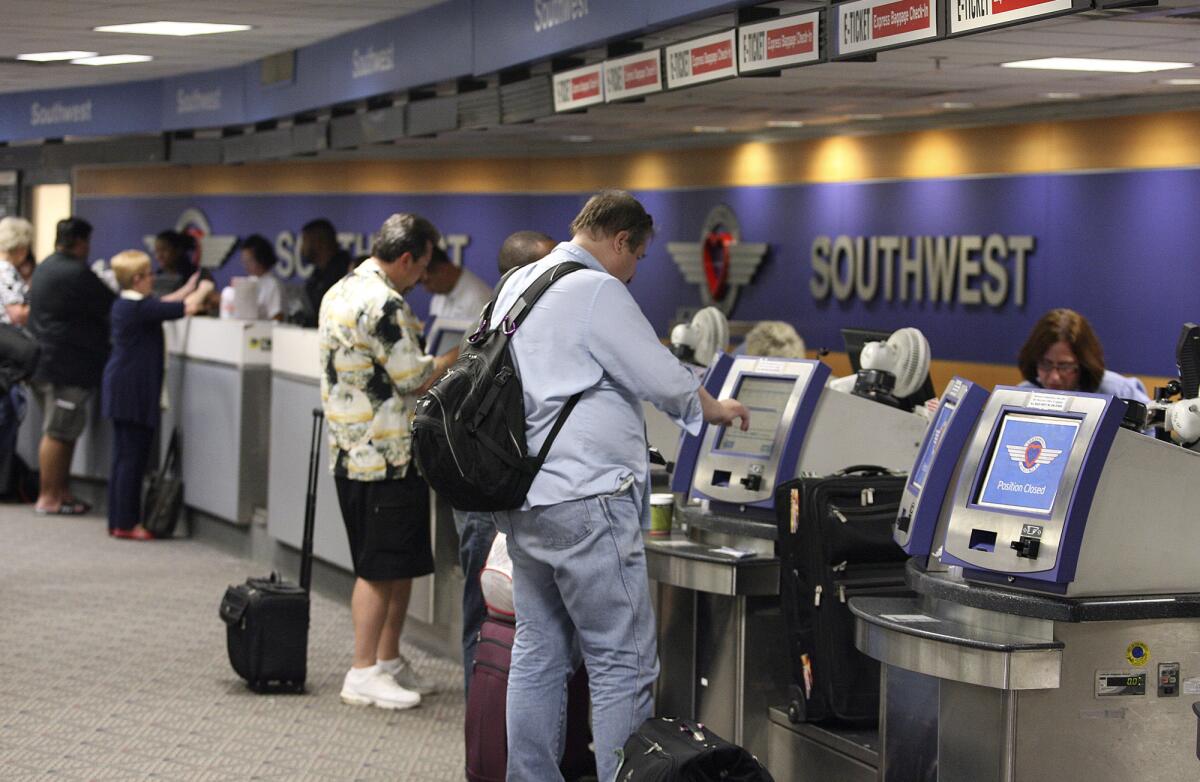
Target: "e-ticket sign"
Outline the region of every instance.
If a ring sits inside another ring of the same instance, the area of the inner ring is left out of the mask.
[[[838,56],[865,53],[935,38],[939,36],[936,0],[859,0],[836,5],[837,17],[833,42]]]
[[[714,81],[737,76],[736,30],[730,30],[666,47],[667,88],[671,89]]]
[[[978,493],[977,504],[981,507],[1005,511],[1050,514],[1069,459],[1072,446],[1080,428],[1081,419],[1008,412],[1002,419],[994,450]]]
[[[663,87],[661,68],[661,48],[650,51],[639,53],[603,62],[606,102],[612,102],[636,97],[661,91]]]
[[[819,13],[806,13],[748,25],[738,28],[739,54],[738,68],[740,73],[774,70],[819,61],[821,57]]]
[[[1071,10],[1074,6],[1073,0],[949,0],[949,30],[951,34],[970,32],[1005,25]]]
[[[558,112],[573,111],[604,102],[603,77],[603,63],[597,64],[555,74],[553,78],[554,110]]]

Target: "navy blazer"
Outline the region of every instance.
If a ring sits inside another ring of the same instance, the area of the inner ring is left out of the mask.
[[[102,382],[102,414],[108,418],[135,423],[152,428],[158,425],[165,358],[162,322],[183,317],[185,313],[183,302],[163,302],[151,297],[140,300],[119,298],[112,304],[111,317],[112,351],[104,370]]]

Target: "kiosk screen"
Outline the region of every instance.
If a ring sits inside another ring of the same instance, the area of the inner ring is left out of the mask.
[[[1054,416],[1008,412],[1001,419],[994,447],[981,486],[977,488],[977,504],[982,507],[1004,511],[1028,512],[1048,515],[1052,510],[1080,424],[1080,420]]]
[[[459,346],[464,336],[464,332],[450,329],[440,331],[434,336],[436,341],[428,355],[441,356]]]
[[[725,427],[721,434],[715,447],[715,451],[738,453],[767,458],[772,454],[777,430],[785,408],[791,396],[795,381],[792,377],[767,377],[746,375],[742,378],[733,396],[750,410],[750,428],[742,432],[737,425]]]
[[[915,489],[921,490],[927,477],[934,457],[956,406],[953,402],[946,401],[941,405],[930,431],[930,435],[927,440],[925,449],[920,455],[910,482]]]

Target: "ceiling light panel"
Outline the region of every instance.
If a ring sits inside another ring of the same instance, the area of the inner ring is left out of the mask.
[[[138,63],[151,61],[153,57],[147,55],[133,54],[116,54],[112,55],[104,55],[82,58],[71,60],[71,64],[97,66],[116,65]]]
[[[97,56],[97,52],[77,51],[60,51],[56,52],[48,52],[21,54],[17,55],[16,59],[21,61],[38,62],[51,62],[66,61]]]
[[[182,37],[200,35],[206,35],[244,31],[251,29],[249,25],[194,22],[155,21],[138,23],[100,26],[93,29],[97,32],[122,33]]]
[[[1046,58],[1001,63],[1001,67],[1010,68],[1114,73],[1145,73],[1195,67],[1193,63],[1087,58],[1050,57]]]

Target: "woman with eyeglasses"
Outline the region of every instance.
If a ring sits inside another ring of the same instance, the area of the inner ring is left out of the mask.
[[[22,218],[8,216],[0,220],[0,322],[25,330],[29,316],[29,281],[36,265],[31,251],[34,235],[33,224]],[[17,487],[10,484],[19,425],[24,415],[27,399],[24,384],[14,383],[6,392],[0,395],[0,493],[11,494]]]
[[[1148,402],[1149,398],[1141,381],[1136,378],[1126,377],[1106,369],[1101,345],[1089,322],[1080,314],[1070,309],[1061,308],[1050,311],[1038,321],[1019,353],[1019,366],[1024,379],[1021,385],[1057,390],[1079,391],[1109,394],[1119,398]]]

